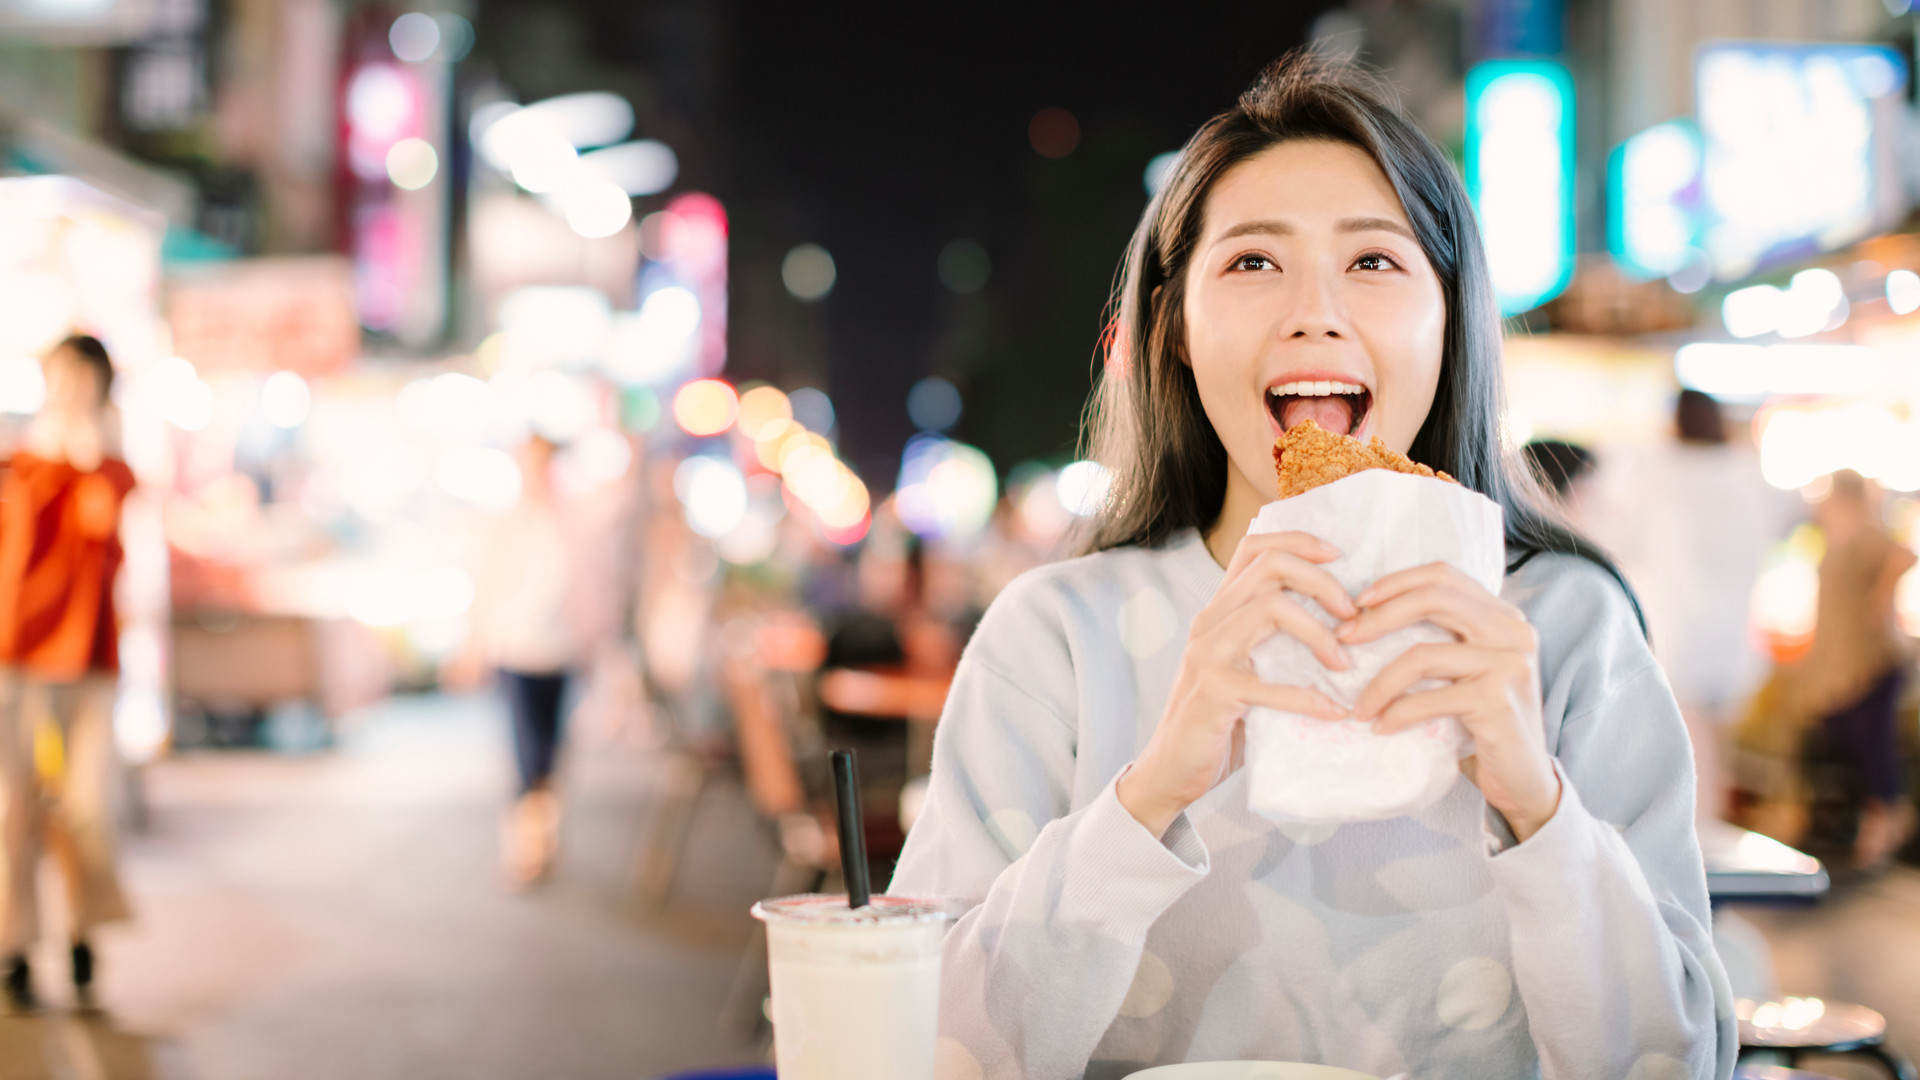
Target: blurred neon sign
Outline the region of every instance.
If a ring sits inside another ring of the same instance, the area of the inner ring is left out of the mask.
[[[1897,112],[1907,77],[1906,63],[1896,51],[1878,46],[1735,43],[1704,46],[1696,61],[1696,102],[1703,143],[1702,192],[1707,219],[1702,243],[1715,279],[1734,281],[1771,266],[1841,247],[1901,218],[1905,208],[1891,142],[1884,134],[1882,113]]]
[[[1574,249],[1573,190],[1574,142],[1574,93],[1571,75],[1557,62],[1534,60],[1497,60],[1477,65],[1467,76],[1466,177],[1469,195],[1479,216],[1495,291],[1503,316],[1522,313],[1560,294],[1572,276]]]
[[[1618,265],[1632,277],[1647,279],[1672,274],[1701,256],[1700,176],[1703,157],[1698,129],[1688,120],[1674,120],[1658,124],[1622,142],[1610,155],[1608,171],[1609,214],[1608,227],[1609,249]]]

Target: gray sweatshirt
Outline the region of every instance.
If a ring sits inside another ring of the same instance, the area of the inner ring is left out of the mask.
[[[1278,826],[1248,811],[1243,769],[1189,808],[1162,838],[1153,837],[1116,799],[1113,782],[1145,745],[1167,702],[1190,624],[1225,576],[1191,529],[1156,550],[1127,547],[1042,567],[1015,580],[993,603],[964,654],[937,733],[928,803],[910,835],[890,892],[955,897],[969,908],[945,939],[939,1080],[1110,1080],[1159,1063],[1243,1059],[1315,1062],[1415,1080],[1523,1078],[1639,1080],[1728,1077],[1737,1047],[1730,988],[1713,949],[1702,861],[1694,832],[1691,752],[1677,706],[1618,585],[1598,566],[1577,558],[1541,554],[1507,579],[1502,595],[1523,610],[1540,635],[1546,742],[1564,783],[1555,817],[1522,844],[1463,777],[1437,805],[1406,818],[1341,826]]]

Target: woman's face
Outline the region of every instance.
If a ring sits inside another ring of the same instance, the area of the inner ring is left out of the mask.
[[[71,413],[82,413],[100,405],[99,379],[89,364],[66,347],[58,347],[42,359],[42,370],[46,393],[45,404],[54,410]]]
[[[1201,236],[1187,271],[1184,304],[1188,355],[1204,410],[1228,452],[1234,472],[1266,501],[1277,497],[1272,445],[1285,430],[1309,418],[1326,430],[1381,440],[1402,454],[1408,450],[1432,406],[1440,370],[1447,314],[1441,283],[1417,241],[1396,193],[1369,154],[1344,142],[1296,140],[1282,143],[1232,168],[1217,181],[1207,202]]]

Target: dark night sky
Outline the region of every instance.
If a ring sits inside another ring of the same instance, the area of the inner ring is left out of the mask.
[[[497,0],[481,9],[481,47],[511,85],[528,98],[575,89],[617,89],[637,98],[643,133],[665,137],[683,152],[685,182],[718,193],[732,214],[731,375],[829,389],[840,412],[842,452],[876,488],[890,489],[900,447],[913,431],[904,404],[909,387],[924,374],[945,374],[962,388],[968,410],[955,434],[986,449],[1003,469],[1027,458],[1067,456],[1086,395],[1101,315],[1123,247],[1146,201],[1141,172],[1152,155],[1177,147],[1198,124],[1227,105],[1265,63],[1301,42],[1326,1],[1160,5],[1131,12],[1112,4],[982,2],[929,11],[884,4],[595,0],[534,4]],[[809,307],[786,295],[778,273],[784,252],[803,240],[823,244],[835,257],[839,280],[828,299]],[[970,297],[947,292],[935,270],[941,246],[961,236],[982,242],[994,262],[990,284]],[[1044,159],[1028,145],[1027,123],[1047,106],[1064,106],[1081,122],[1081,144],[1064,159]]]
[[[956,435],[984,446],[1003,469],[1025,458],[1068,454],[1087,391],[1102,311],[1125,242],[1145,204],[1143,167],[1228,103],[1264,64],[1301,41],[1321,3],[1187,5],[1133,15],[1107,4],[964,4],[932,18],[891,5],[848,6],[825,18],[816,6],[748,0],[733,7],[722,76],[729,124],[727,184],[736,219],[736,366],[743,373],[823,378],[842,412],[842,450],[873,483],[891,487],[890,461],[912,430],[903,405],[910,385],[925,374],[944,374],[962,387],[968,408]],[[810,314],[779,290],[778,261],[789,245],[816,240],[834,253],[840,276],[833,294]],[[935,264],[942,245],[963,236],[983,242],[995,263],[989,287],[974,296],[956,296],[940,285]],[[1079,119],[1083,140],[1063,159],[1043,159],[1027,142],[1028,121],[1047,106],[1063,106]]]

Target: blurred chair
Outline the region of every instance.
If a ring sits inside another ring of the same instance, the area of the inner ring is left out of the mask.
[[[1877,1064],[1896,1080],[1917,1080],[1915,1068],[1905,1057],[1885,1047],[1886,1021],[1879,1012],[1863,1006],[1812,998],[1789,997],[1777,1002],[1738,1001],[1736,1005],[1742,1057],[1778,1059],[1791,1069],[1805,1053],[1859,1057]]]
[[[775,896],[822,891],[839,872],[840,851],[833,807],[827,785],[826,754],[811,689],[813,675],[825,653],[825,640],[811,621],[796,613],[781,613],[761,618],[731,634],[722,665],[722,677],[732,714],[742,776],[751,804],[771,830],[781,858],[766,895]],[[764,1035],[767,1025],[763,1004],[768,990],[765,929],[756,922],[722,1015],[747,1038]]]
[[[655,716],[664,718],[657,770],[646,809],[642,812],[643,838],[635,864],[636,890],[644,903],[656,908],[665,906],[673,892],[685,852],[703,800],[715,781],[733,770],[733,751],[723,738],[700,732],[690,719],[686,700],[664,691],[642,668],[642,685],[649,707]]]
[[[1789,1068],[1765,1065],[1743,1065],[1736,1067],[1731,1080],[1837,1080],[1827,1074],[1810,1072]]]

